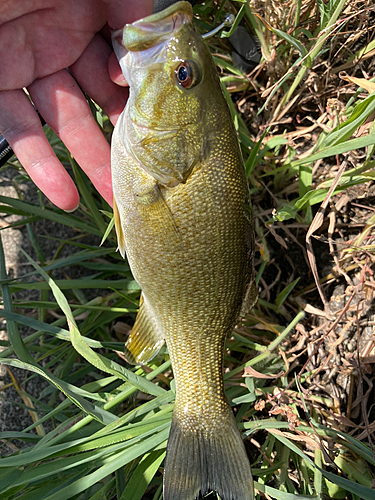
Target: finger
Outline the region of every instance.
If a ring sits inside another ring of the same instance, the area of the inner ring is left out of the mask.
[[[11,146],[14,152],[32,180],[56,206],[65,210],[73,210],[79,205],[79,195],[74,183],[55,155],[43,131],[39,118],[24,91],[20,90],[14,90],[0,92],[0,130]]]
[[[108,70],[110,78],[115,84],[125,87],[129,86],[123,74],[120,66],[116,56],[114,52],[113,51],[108,60]]]
[[[78,60],[69,68],[72,74],[81,87],[103,110],[114,124],[115,124],[125,105],[128,95],[128,89],[120,87],[112,82],[108,70],[108,60],[113,52],[111,48],[101,36],[97,34]]]
[[[152,14],[153,6],[153,0],[140,0],[136,1],[132,0],[103,0],[107,5],[107,21],[110,27],[114,29],[119,29],[128,23],[132,23],[137,20]]]
[[[98,191],[108,203],[112,204],[112,191],[110,167],[110,147],[94,119],[84,96],[73,77],[65,69],[59,72],[34,82],[28,89],[33,100],[39,111],[46,121],[62,140],[78,163],[88,176]]]

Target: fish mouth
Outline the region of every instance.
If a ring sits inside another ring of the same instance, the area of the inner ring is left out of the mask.
[[[191,127],[195,126],[195,122],[181,125],[158,123],[159,119],[148,116],[150,112],[147,106],[138,108],[138,99],[143,103],[148,91],[145,85],[148,76],[162,69],[168,55],[168,49],[174,42],[178,43],[181,32],[193,25],[193,13],[191,4],[185,1],[174,4],[162,11],[130,24],[126,25],[123,29],[112,32],[112,43],[123,73],[130,87],[129,98],[123,116],[122,135],[127,153],[163,186],[174,187],[185,181],[196,162],[196,155],[191,151],[186,149],[186,135],[192,136]],[[176,143],[176,147],[169,147],[171,142]]]
[[[174,4],[164,10],[137,21],[131,24],[127,24],[124,28],[112,31],[112,42],[116,56],[126,77],[126,65],[125,58],[128,52],[136,52],[141,53],[142,59],[149,58],[156,59],[154,54],[162,52],[160,45],[164,44],[172,38],[174,33],[184,24],[192,23],[193,17],[193,13],[191,4],[185,1],[181,1]],[[142,54],[146,50],[148,54]]]
[[[183,1],[174,4],[162,11],[135,22],[132,24],[126,25],[123,31],[123,42],[126,49],[133,52],[137,52],[146,50],[169,39],[171,36],[181,25],[192,22],[193,14],[191,4],[187,2]]]

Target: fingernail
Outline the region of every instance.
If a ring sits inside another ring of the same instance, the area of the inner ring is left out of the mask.
[[[77,206],[72,209],[67,210],[63,210],[67,213],[71,213],[78,209],[79,205],[79,204],[78,202]]]
[[[125,78],[123,74],[121,73],[120,75],[116,76],[117,77],[113,80],[114,82],[115,83],[120,86],[129,86],[128,83]]]

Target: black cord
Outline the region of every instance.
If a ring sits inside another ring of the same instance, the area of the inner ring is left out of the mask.
[[[4,137],[0,133],[0,167],[1,167],[12,157],[14,153],[11,147]],[[44,126],[46,122],[38,112],[36,109],[35,109],[40,119],[42,126]]]

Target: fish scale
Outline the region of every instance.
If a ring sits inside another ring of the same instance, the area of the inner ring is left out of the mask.
[[[191,5],[180,1],[164,11],[137,22],[114,34],[115,46],[125,77],[130,85],[130,96],[126,107],[115,128],[112,141],[112,168],[115,222],[120,252],[126,254],[133,274],[142,289],[140,309],[124,353],[131,363],[148,363],[166,341],[176,384],[176,398],[164,470],[164,500],[193,500],[211,490],[216,490],[223,500],[253,500],[253,485],[248,458],[232,412],[224,394],[223,365],[225,340],[239,320],[241,312],[254,303],[256,296],[253,274],[253,231],[249,213],[250,201],[246,176],[237,137],[210,52],[194,26]],[[182,63],[185,69],[181,74],[190,78],[186,89],[180,85],[178,69]]]

